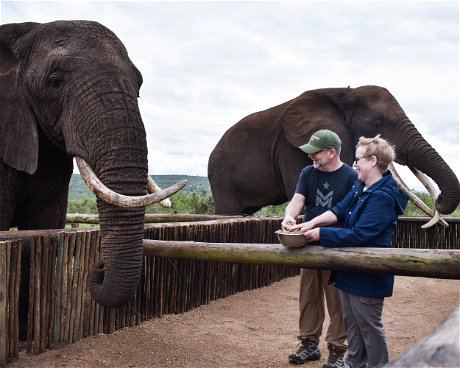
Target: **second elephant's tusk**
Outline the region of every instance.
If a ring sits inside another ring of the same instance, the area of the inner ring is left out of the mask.
[[[166,189],[154,194],[150,194],[142,196],[127,196],[115,192],[106,187],[99,179],[85,160],[79,157],[75,157],[76,162],[81,174],[81,175],[89,189],[100,199],[116,206],[128,208],[129,207],[144,207],[164,200],[177,192],[187,184],[187,180],[183,180]]]
[[[393,164],[390,162],[389,168],[399,188],[408,196],[412,203],[419,208],[419,209],[432,218],[427,224],[422,226],[422,228],[427,228],[429,223],[431,227],[438,222],[445,227],[449,226],[445,220],[440,217],[439,212],[438,215],[439,217],[436,222],[433,222],[437,212],[434,211],[430,208],[421,200],[413,193],[412,193],[408,187],[401,178],[397,172]]]
[[[436,203],[436,201],[439,195],[434,187],[431,182],[426,175],[417,169],[412,167],[409,167],[410,169],[419,180],[424,186],[427,190],[431,196],[433,200],[433,203]]]
[[[427,190],[431,197],[433,201],[435,204],[439,195],[439,194],[427,176],[423,173],[417,169],[412,167],[409,167],[410,169],[419,180],[424,186]],[[437,210],[436,210],[434,215],[431,220],[427,223],[420,227],[425,229],[430,227],[434,225],[439,221],[441,220],[441,216]]]
[[[438,211],[435,211],[435,213],[431,220],[427,223],[421,226],[421,228],[425,229],[435,225],[437,222],[441,220],[441,217]]]
[[[161,192],[161,189],[152,178],[148,175],[147,189],[150,194],[157,193]],[[159,202],[160,205],[166,208],[171,208],[172,205],[170,200],[168,198],[165,199]]]

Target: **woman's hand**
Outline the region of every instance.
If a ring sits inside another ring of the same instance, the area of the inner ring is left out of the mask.
[[[288,231],[291,232],[299,232],[304,233],[309,230],[313,228],[314,228],[313,222],[309,221],[297,225],[291,226]]]
[[[310,230],[314,228],[315,226],[312,221],[307,221],[309,222],[305,222],[301,224],[300,225],[300,231],[303,233]]]
[[[320,239],[320,228],[316,228],[309,230],[305,231],[305,232],[303,231],[303,227],[301,231],[305,233],[304,234],[304,235],[308,242],[319,241]]]
[[[300,232],[301,230],[301,226],[302,228],[303,224],[302,222],[301,224],[289,226],[286,230],[290,232]]]

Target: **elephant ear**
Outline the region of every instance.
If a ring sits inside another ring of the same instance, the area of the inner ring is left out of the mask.
[[[17,45],[22,40],[21,49],[31,50],[32,45],[27,45],[24,41],[30,31],[39,24],[30,22],[18,24],[8,24],[0,26],[0,145],[0,158],[8,165],[18,170],[32,174],[36,171],[38,163],[38,136],[36,119],[34,114],[26,100],[22,83],[22,73],[21,69],[25,63],[24,56],[19,56]]]
[[[280,121],[280,125],[284,132],[287,140],[294,146],[298,147],[307,143],[313,133],[321,129],[330,129],[339,135],[343,139],[349,136],[345,117],[342,111],[347,110],[343,108],[347,103],[347,88],[337,88],[335,89],[322,89],[307,91],[293,100],[288,105],[282,114]]]

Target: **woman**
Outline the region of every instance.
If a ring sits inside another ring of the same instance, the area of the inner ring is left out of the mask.
[[[357,146],[354,166],[358,172],[358,179],[347,196],[330,210],[304,223],[292,227],[291,231],[300,228],[309,241],[318,241],[323,247],[392,247],[392,239],[398,216],[402,214],[408,201],[407,196],[400,191],[387,167],[395,158],[394,148],[378,135],[373,138],[360,138]],[[388,351],[385,331],[381,320],[384,298],[392,295],[394,279],[394,275],[351,273],[353,272],[333,272],[330,281],[339,289],[342,306],[342,311],[347,331],[348,345],[348,360],[342,364],[346,367],[358,368],[365,367],[371,368],[380,366],[388,362]],[[343,228],[322,227],[339,222],[343,224]]]

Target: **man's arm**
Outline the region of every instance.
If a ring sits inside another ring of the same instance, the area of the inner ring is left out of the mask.
[[[295,193],[293,197],[286,207],[285,214],[284,218],[281,224],[281,228],[288,230],[294,225],[296,224],[296,217],[302,213],[305,202],[306,197],[299,193]]]

